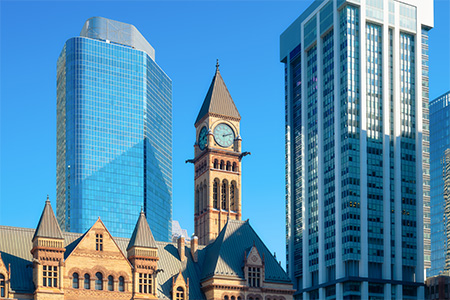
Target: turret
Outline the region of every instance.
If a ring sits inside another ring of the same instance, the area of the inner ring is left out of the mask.
[[[31,252],[33,256],[33,280],[36,288],[35,295],[35,299],[43,299],[51,294],[51,299],[64,299],[63,287],[64,261],[64,252],[65,252],[63,235],[57,221],[49,200],[47,195],[46,203],[32,240],[33,246]]]
[[[133,266],[133,280],[134,284],[133,289],[133,299],[157,299],[157,292],[156,288],[157,284],[157,271],[158,253],[157,246],[143,211],[141,211],[140,215],[127,248],[127,255],[129,260]]]

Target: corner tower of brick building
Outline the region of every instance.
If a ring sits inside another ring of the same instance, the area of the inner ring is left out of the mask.
[[[219,64],[217,63],[214,77],[194,125],[196,129],[195,156],[194,160],[195,170],[195,235],[199,237],[199,245],[206,245],[215,240],[219,233],[225,225],[228,219],[241,220],[241,157],[240,115],[234,103],[219,71]]]
[[[64,252],[65,252],[63,235],[58,224],[49,200],[47,196],[47,198],[44,209],[32,239],[33,247],[30,252],[33,256],[33,281],[36,288],[34,295],[34,299],[50,299],[55,300],[60,299],[64,299],[63,284]]]

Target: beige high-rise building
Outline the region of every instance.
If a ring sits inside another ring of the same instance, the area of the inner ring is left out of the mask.
[[[240,124],[241,117],[222,78],[217,63],[216,72],[195,123],[196,131],[195,156],[193,162],[195,166],[195,234],[199,239],[199,244],[206,245],[214,241],[229,219],[236,220],[241,220],[241,160],[242,156],[241,149]]]

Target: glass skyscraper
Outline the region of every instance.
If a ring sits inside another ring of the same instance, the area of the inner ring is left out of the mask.
[[[361,0],[315,0],[280,36],[280,59],[285,67],[286,149],[286,237],[287,269],[298,291],[295,295],[297,299],[422,299],[425,268],[430,265],[428,98],[428,31],[433,27],[433,1]]]
[[[431,267],[428,271],[427,276],[435,276],[444,271],[450,269],[450,265],[446,265],[446,261],[447,251],[450,247],[450,242],[447,238],[447,234],[450,234],[447,229],[446,224],[450,217],[445,211],[444,187],[445,185],[444,175],[446,170],[446,166],[449,162],[449,158],[445,155],[445,151],[450,148],[450,91],[430,102],[430,154],[431,200]]]
[[[172,203],[172,81],[155,62],[155,51],[134,26],[100,17],[95,17],[87,20],[79,36],[67,40],[57,62],[57,218],[62,229],[71,232],[85,232],[100,217],[113,236],[131,237],[138,214],[143,208],[155,238],[162,241],[169,241],[171,237]]]

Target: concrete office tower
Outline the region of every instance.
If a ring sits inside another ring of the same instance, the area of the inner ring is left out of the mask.
[[[57,218],[62,230],[74,232],[86,232],[100,216],[112,235],[122,237],[131,235],[138,215],[143,208],[155,239],[168,242],[171,237],[172,199],[172,84],[170,79],[155,62],[155,51],[134,26],[100,17],[95,17],[87,20],[79,36],[67,40],[57,61]]]
[[[433,1],[357,0],[319,0],[312,3],[280,36],[280,60],[285,64],[286,122],[286,213],[287,269],[298,290],[297,297],[305,299],[367,299],[371,297],[403,299],[424,298],[424,269],[429,263],[429,170],[428,117],[428,31],[433,27]]]
[[[450,216],[445,213],[446,203],[444,191],[450,187],[445,184],[446,166],[450,159],[446,155],[445,151],[450,148],[450,91],[435,99],[430,102],[430,173],[431,203],[430,207],[431,215],[431,268],[427,271],[427,276],[435,276],[446,270],[450,270],[450,264],[446,267],[446,261],[447,249],[450,245],[447,234],[450,234],[447,229],[446,222]]]

